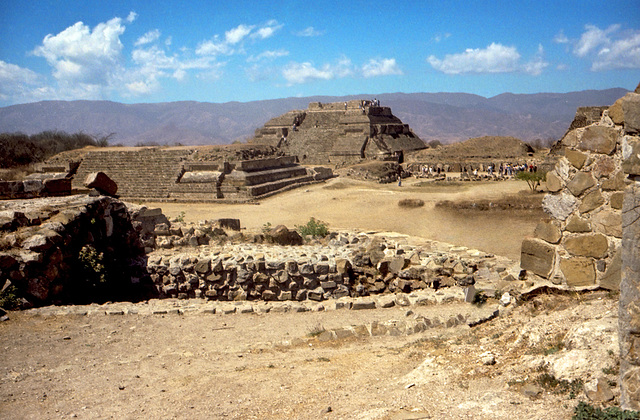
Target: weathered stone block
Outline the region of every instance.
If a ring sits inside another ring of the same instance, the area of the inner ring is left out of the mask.
[[[58,179],[48,179],[44,181],[44,189],[47,194],[56,195],[66,194],[70,194],[72,189],[71,178],[60,178]]]
[[[623,192],[616,192],[612,194],[611,195],[609,201],[610,207],[618,210],[622,209],[624,194]]]
[[[581,286],[586,286],[595,284],[595,279],[596,277],[594,264],[592,259],[581,257],[573,258],[561,259],[560,264],[560,269],[564,275],[567,283],[567,285],[576,287]]]
[[[581,150],[591,151],[597,153],[610,154],[615,151],[618,134],[614,128],[605,126],[590,126],[585,128],[585,130],[577,146]]]
[[[547,173],[547,177],[545,182],[547,187],[547,191],[552,192],[557,192],[561,190],[562,188],[562,181],[558,175],[556,175],[555,171],[552,171]]]
[[[620,290],[621,275],[622,253],[619,248],[615,253],[611,261],[607,267],[605,272],[599,281],[599,285],[603,288],[610,290]]]
[[[534,234],[536,238],[542,239],[550,243],[555,244],[559,242],[562,236],[562,233],[559,227],[551,221],[542,221],[535,227]]]
[[[573,233],[583,233],[592,231],[591,225],[589,221],[578,216],[572,216],[569,220],[565,228],[566,231]]]
[[[590,188],[596,185],[596,181],[591,173],[583,172],[578,172],[574,177],[567,185],[567,187],[572,194],[577,197],[581,195],[585,191]]]
[[[617,168],[616,164],[618,160],[610,156],[603,155],[599,155],[595,160],[592,167],[591,171],[595,177],[599,179],[603,177],[608,177],[615,172]]]
[[[575,256],[582,256],[587,257],[602,258],[606,256],[608,249],[608,239],[602,234],[599,233],[595,234],[585,234],[568,237],[564,241],[564,247],[569,253]]]
[[[578,205],[577,199],[573,195],[563,192],[556,194],[548,194],[543,198],[542,205],[544,211],[552,216],[552,218],[559,220],[566,220],[568,216],[574,212]]]
[[[640,175],[640,142],[637,138],[633,138],[625,137],[623,141],[623,158],[622,169],[626,174],[635,175]]]
[[[584,166],[587,156],[585,153],[567,148],[565,151],[565,156],[573,166],[580,170]]]
[[[107,175],[103,172],[95,172],[87,175],[86,180],[85,178],[84,186],[88,188],[93,188],[97,190],[106,195],[115,196],[117,192],[118,188],[117,184]]]
[[[622,98],[622,109],[624,116],[624,129],[626,134],[636,134],[640,133],[640,94],[634,93],[629,93]]]
[[[615,211],[607,210],[598,212],[592,218],[592,222],[594,227],[596,231],[601,232],[609,236],[613,236],[617,238],[622,238],[622,218],[620,213]]]
[[[581,203],[578,209],[582,214],[587,213],[595,209],[604,204],[605,200],[599,189],[596,189],[586,194]]]
[[[553,269],[555,261],[555,247],[541,240],[532,238],[525,238],[522,243],[521,254],[521,261],[520,265],[522,269],[533,272],[533,273],[545,278],[548,278]]]
[[[625,180],[626,180],[626,176],[623,171],[618,171],[608,178],[601,181],[601,186],[603,190],[608,191],[623,191],[626,185]]]

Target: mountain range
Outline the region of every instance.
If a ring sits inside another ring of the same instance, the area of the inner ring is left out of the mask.
[[[564,93],[515,94],[505,93],[490,98],[464,93],[391,93],[374,95],[322,96],[291,98],[245,102],[212,103],[191,101],[127,104],[108,101],[46,101],[8,106],[0,108],[0,132],[33,134],[51,130],[64,131],[69,133],[82,132],[99,137],[110,135],[110,144],[136,145],[142,143],[198,145],[203,144],[226,144],[251,138],[255,130],[272,118],[294,109],[305,110],[310,102],[340,102],[353,99],[379,99],[382,106],[390,106],[393,114],[411,127],[414,132],[426,142],[437,140],[445,144],[482,136],[512,136],[527,141],[538,139],[558,139],[566,132],[579,106],[608,106],[627,93],[627,89],[613,88],[605,90],[592,90]]]

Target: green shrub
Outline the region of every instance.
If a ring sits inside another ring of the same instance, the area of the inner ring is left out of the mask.
[[[12,310],[20,308],[20,299],[18,295],[18,290],[13,284],[4,290],[0,292],[0,307],[8,310]]]
[[[306,225],[296,225],[295,227],[298,232],[303,236],[318,236],[323,237],[327,236],[329,232],[327,225],[323,222],[311,217],[311,218]]]
[[[516,179],[522,180],[526,181],[531,191],[536,191],[539,186],[540,186],[541,182],[546,180],[546,172],[541,172],[543,171],[535,172],[521,171],[516,174]]]
[[[609,407],[604,410],[590,405],[582,401],[580,401],[574,410],[574,414],[571,420],[623,420],[640,419],[640,412],[637,411],[623,410],[617,407]]]

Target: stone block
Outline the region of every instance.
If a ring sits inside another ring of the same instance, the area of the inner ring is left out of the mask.
[[[587,156],[585,153],[567,148],[565,151],[565,156],[574,167],[580,170],[584,166]]]
[[[375,301],[366,299],[358,299],[353,302],[353,303],[351,307],[352,310],[360,310],[371,309],[375,309],[376,307]]]
[[[536,238],[542,239],[550,243],[555,244],[559,242],[562,236],[562,233],[559,227],[551,221],[542,221],[535,227],[534,234]]]
[[[623,141],[623,158],[622,169],[626,174],[635,175],[640,175],[640,140],[634,139],[636,138],[630,139],[625,137]]]
[[[608,177],[612,175],[616,169],[616,164],[618,160],[610,156],[604,155],[600,155],[596,157],[595,161],[592,166],[592,172],[595,177],[599,179],[603,177]]]
[[[581,286],[587,286],[595,284],[596,275],[593,260],[589,258],[577,257],[576,258],[560,259],[560,269],[564,275],[568,286],[578,287]]]
[[[571,255],[587,257],[602,258],[606,256],[608,249],[608,242],[607,237],[600,233],[594,234],[584,234],[568,237],[564,241],[564,247]]]
[[[529,238],[525,238],[522,243],[521,254],[521,261],[520,265],[522,269],[526,270],[545,278],[548,278],[554,268],[556,250],[554,246],[547,243],[539,239]]]
[[[572,216],[569,220],[565,228],[566,231],[573,233],[583,233],[592,231],[591,224],[589,221],[578,216]]]
[[[595,230],[609,236],[613,236],[617,238],[622,238],[622,217],[619,211],[605,210],[599,212],[592,217],[592,223]]]
[[[578,144],[578,149],[603,154],[610,154],[615,151],[618,135],[617,131],[614,128],[605,126],[591,126],[586,127]]]
[[[608,114],[612,121],[617,125],[624,125],[624,114],[622,108],[622,104],[623,98],[619,98],[608,110]]]
[[[583,172],[578,172],[571,181],[567,184],[567,188],[573,195],[577,197],[581,195],[585,191],[590,188],[596,185],[596,181],[591,173]]]
[[[622,252],[619,248],[615,253],[614,256],[599,281],[599,285],[603,288],[610,290],[620,290],[621,274],[622,256]]]
[[[609,204],[611,208],[619,210],[622,209],[624,194],[623,192],[616,192],[610,195]]]
[[[44,181],[44,189],[47,194],[56,195],[70,194],[72,189],[71,178],[60,178],[58,179],[48,179]]]
[[[562,192],[558,194],[547,194],[543,199],[542,204],[543,210],[557,220],[564,220],[575,211],[578,205],[578,200],[572,195],[565,192]]]
[[[115,196],[117,192],[118,188],[117,184],[107,175],[103,172],[95,172],[87,175],[83,185],[88,188],[93,188],[106,195]]]
[[[624,129],[626,134],[636,134],[640,133],[640,94],[634,93],[629,93],[622,98],[622,109],[624,116]]]
[[[549,192],[553,192],[554,193],[560,191],[563,187],[563,183],[561,179],[556,173],[555,171],[551,171],[547,173],[546,178],[546,187]]]
[[[586,194],[582,201],[578,209],[582,214],[587,213],[595,209],[604,204],[605,200],[602,194],[599,189],[594,189],[594,190]]]

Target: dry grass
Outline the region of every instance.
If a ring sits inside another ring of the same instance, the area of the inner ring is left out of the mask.
[[[414,199],[411,198],[407,199],[403,199],[398,202],[398,206],[400,207],[407,208],[414,208],[423,207],[425,203],[423,200],[419,199]]]

